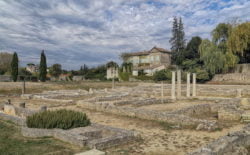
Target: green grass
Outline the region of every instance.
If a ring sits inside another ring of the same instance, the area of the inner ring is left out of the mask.
[[[0,154],[3,155],[36,155],[51,154],[70,155],[78,152],[82,152],[87,149],[85,148],[80,148],[58,140],[56,140],[50,137],[38,138],[31,138],[23,137],[20,133],[20,128],[19,128],[13,124],[5,121],[0,120]]]

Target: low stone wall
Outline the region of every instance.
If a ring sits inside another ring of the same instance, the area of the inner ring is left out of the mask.
[[[212,81],[221,82],[234,82],[239,83],[243,82],[241,83],[245,82],[250,83],[249,75],[250,75],[249,73],[229,73],[225,74],[218,74],[213,77]]]
[[[241,116],[243,112],[243,110],[236,109],[235,107],[228,107],[226,108],[221,108],[218,112],[218,119],[220,120],[233,121],[237,121],[241,120]]]
[[[248,150],[245,148],[250,146],[250,125],[248,125],[245,127],[240,131],[235,132],[222,137],[203,147],[191,153],[188,153],[188,155],[229,155],[227,154],[234,155],[246,155],[248,154]]]
[[[150,120],[155,120],[160,121],[187,126],[192,126],[202,124],[206,124],[202,126],[204,127],[198,129],[203,130],[212,130],[216,128],[217,128],[216,121],[210,121],[199,119],[189,117],[178,113],[179,114],[168,113],[164,112],[160,112],[142,109],[138,109],[129,107],[125,107],[115,106],[111,104],[107,103],[94,103],[83,101],[78,101],[77,104],[78,105],[85,108],[100,111],[107,112],[120,115],[135,117]]]
[[[0,119],[7,120],[5,121],[10,121],[16,124],[21,126],[25,126],[26,124],[26,120],[22,118],[17,117],[5,114],[1,112],[0,113]]]
[[[3,110],[3,112],[9,115],[23,117],[21,118],[26,118],[26,117],[34,114],[35,113],[39,112],[38,110],[36,111],[37,110],[32,110],[25,108],[17,107],[13,105],[9,104],[5,104]]]
[[[12,81],[12,80],[11,76],[7,75],[0,75],[0,82],[8,82]]]
[[[60,140],[76,145],[83,147],[83,146],[87,146],[91,148],[103,149],[106,148],[115,146],[126,143],[135,139],[136,135],[135,132],[121,129],[115,128],[110,127],[97,124],[93,124],[93,125],[87,127],[83,127],[71,129],[70,130],[54,129],[42,129],[32,128],[22,127],[22,135],[28,137],[37,137],[52,136]],[[106,132],[112,133],[109,135],[102,134]]]
[[[167,103],[174,102],[170,99],[161,99],[149,98],[147,99],[141,99],[137,100],[139,99],[130,100],[120,101],[114,102],[114,105],[120,106],[125,105],[131,104],[132,105],[139,106],[150,105],[154,104]]]
[[[172,114],[179,114],[186,115],[192,117],[200,116],[203,115],[207,115],[211,114],[211,105],[209,104],[199,104],[201,105],[196,105],[181,109],[173,112]]]

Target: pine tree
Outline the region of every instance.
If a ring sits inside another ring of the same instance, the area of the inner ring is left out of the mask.
[[[42,50],[41,54],[40,65],[40,69],[39,67],[40,72],[39,77],[40,81],[45,82],[46,81],[47,69],[46,57],[44,51],[45,50]]]
[[[178,45],[179,43],[178,47],[179,51],[184,49],[185,47],[185,41],[186,43],[185,39],[185,35],[184,28],[182,21],[182,19],[180,16],[178,26]]]
[[[16,82],[18,77],[18,56],[16,52],[14,52],[11,64],[11,75],[14,82]]]
[[[173,22],[172,33],[172,37],[169,42],[170,42],[171,46],[171,51],[175,52],[178,51],[178,21],[176,17],[174,17]]]
[[[170,42],[171,46],[172,56],[172,63],[174,63],[178,65],[181,64],[181,63],[183,60],[184,59],[183,54],[185,47],[185,36],[183,23],[181,18],[179,18],[179,22],[177,18],[178,17],[174,17],[172,32],[172,37],[169,42]]]

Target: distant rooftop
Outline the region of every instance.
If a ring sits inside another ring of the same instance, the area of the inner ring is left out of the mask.
[[[163,48],[160,48],[155,46],[155,47],[154,46],[151,50],[147,51],[143,51],[130,53],[126,53],[126,56],[136,56],[149,55],[150,53],[154,53],[153,49],[154,50],[155,49],[159,52],[172,54],[171,53],[171,52]]]

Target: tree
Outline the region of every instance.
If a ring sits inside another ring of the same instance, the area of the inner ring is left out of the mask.
[[[47,66],[46,57],[43,49],[41,53],[40,65],[39,70],[40,70],[39,77],[40,81],[45,82],[46,80],[47,70]]]
[[[4,52],[0,53],[0,74],[3,74],[8,71],[11,71],[11,64],[13,56],[13,54]]]
[[[188,42],[184,55],[185,59],[190,59],[199,58],[199,47],[202,41],[202,39],[198,36],[194,36],[196,37],[192,37],[192,39]]]
[[[178,46],[179,50],[183,50],[185,47],[185,41],[186,43],[185,37],[184,26],[182,22],[182,18],[180,16],[178,26],[178,39],[177,37],[178,41]]]
[[[223,72],[227,72],[228,70],[236,65],[238,61],[238,57],[234,55],[230,52],[227,52],[225,53],[215,44],[207,39],[204,39],[199,47],[200,59],[204,62],[204,66],[207,71],[211,74],[213,75],[214,74]]]
[[[14,52],[11,64],[11,75],[14,82],[16,82],[18,77],[18,62],[19,64],[18,60],[18,56],[16,52]]]
[[[243,23],[233,28],[231,33],[227,42],[228,50],[228,51],[239,55],[240,57],[240,63],[249,63],[250,61],[250,22],[245,22],[247,23]]]
[[[53,64],[50,69],[49,72],[52,76],[58,78],[62,72],[62,68],[60,64]]]
[[[178,51],[178,21],[177,17],[174,17],[173,20],[172,35],[172,37],[169,41],[171,45],[171,51],[176,52]]]
[[[185,47],[185,36],[183,23],[181,18],[180,17],[178,22],[178,20],[175,16],[174,18],[172,32],[172,37],[169,41],[171,45],[171,50],[173,54],[172,55],[172,62],[178,65],[180,65],[184,58],[183,55]]]
[[[79,75],[83,75],[87,74],[88,70],[88,66],[84,64],[83,67],[82,65],[79,71]]]
[[[216,26],[216,27],[212,32],[212,40],[224,53],[227,52],[227,46],[226,44],[229,37],[232,29],[232,25],[231,24],[221,23]]]

